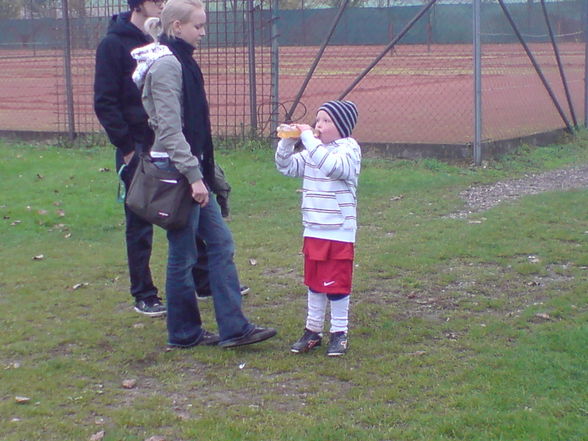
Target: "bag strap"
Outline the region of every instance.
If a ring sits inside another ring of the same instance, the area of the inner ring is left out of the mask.
[[[124,182],[122,178],[122,174],[124,169],[128,167],[124,162],[118,172],[118,177],[119,179],[117,193],[117,202],[121,203],[125,203],[126,194],[127,190]],[[149,155],[143,152],[141,153],[134,153],[139,155],[138,158],[137,171],[136,169],[135,173],[139,171],[144,173],[144,161],[149,159]]]
[[[122,174],[123,170],[127,167],[127,165],[123,163],[118,172],[118,184],[117,195],[116,199],[118,203],[124,203],[126,196],[126,187],[123,180],[122,179]]]

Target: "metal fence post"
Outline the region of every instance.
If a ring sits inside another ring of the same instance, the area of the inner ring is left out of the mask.
[[[272,10],[271,37],[271,98],[270,134],[274,134],[279,123],[278,118],[279,120],[279,43],[278,39],[279,35],[278,27],[279,13],[279,0],[272,0],[271,5]]]
[[[585,60],[584,83],[585,88],[584,101],[584,126],[588,129],[588,4],[586,1],[584,4],[585,11],[584,14],[584,31],[585,53]]]
[[[256,67],[255,63],[256,59],[255,48],[255,34],[254,30],[255,24],[254,22],[255,18],[255,8],[253,0],[247,0],[248,34],[248,53],[249,87],[250,120],[250,133],[253,135],[256,131],[258,126],[257,119],[257,104],[256,99],[257,95],[256,78]]]
[[[474,0],[473,5],[473,33],[474,65],[474,139],[473,148],[474,162],[476,166],[480,166],[482,161],[481,134],[482,130],[481,87],[481,6],[481,0]]]
[[[66,95],[67,117],[67,126],[68,138],[72,141],[75,137],[75,117],[74,110],[73,85],[71,67],[71,37],[68,0],[62,0],[62,11],[64,22],[64,36],[65,40],[64,49],[64,61],[65,79]]]

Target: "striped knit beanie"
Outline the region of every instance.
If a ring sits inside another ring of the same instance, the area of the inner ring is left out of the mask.
[[[355,104],[350,101],[342,101],[334,100],[325,103],[320,106],[319,111],[322,110],[329,114],[340,134],[344,138],[349,137],[357,122],[358,112]]]

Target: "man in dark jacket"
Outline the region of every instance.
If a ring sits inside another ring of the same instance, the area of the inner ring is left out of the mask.
[[[138,153],[147,152],[153,141],[153,133],[148,124],[148,117],[142,106],[141,93],[132,80],[132,74],[137,66],[130,53],[133,49],[151,43],[151,38],[143,31],[145,21],[150,17],[159,17],[163,8],[164,0],[128,0],[130,11],[113,16],[106,36],[97,47],[94,90],[94,109],[111,142],[116,148],[116,167],[127,190],[138,162]],[[131,293],[135,300],[135,311],[150,316],[160,316],[166,314],[166,309],[158,295],[158,291],[153,283],[149,265],[152,247],[153,226],[136,215],[125,206],[127,255],[131,285]],[[211,296],[207,265],[206,247],[203,241],[197,240],[198,254],[198,261],[193,270],[194,279],[198,298],[207,298]],[[223,176],[216,177],[222,190],[218,192],[217,199],[222,208],[224,217],[228,216],[227,200],[230,187]],[[244,296],[250,289],[245,285],[241,285],[241,292]]]
[[[159,17],[163,6],[163,0],[128,0],[130,11],[113,16],[106,36],[100,43],[96,52],[96,64],[94,90],[94,106],[97,117],[104,128],[111,142],[116,148],[116,166],[127,189],[138,161],[138,154],[149,149],[154,135],[148,125],[148,118],[142,106],[141,93],[131,79],[136,64],[129,52],[135,48],[150,43],[152,39],[142,31],[144,24],[148,17]],[[166,309],[158,295],[158,291],[152,280],[149,264],[152,246],[153,226],[130,211],[125,206],[127,254],[132,294],[135,300],[135,310],[145,315],[154,316],[165,315]]]

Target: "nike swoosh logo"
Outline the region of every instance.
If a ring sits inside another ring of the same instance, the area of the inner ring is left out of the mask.
[[[325,287],[328,286],[335,284],[335,281],[331,281],[329,282],[323,282],[323,284]]]

